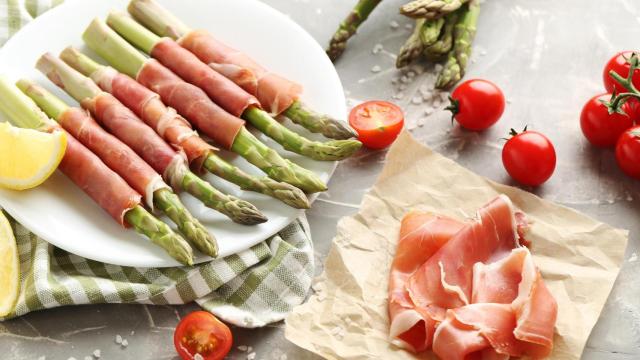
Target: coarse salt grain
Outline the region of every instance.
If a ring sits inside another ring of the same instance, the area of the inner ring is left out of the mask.
[[[405,28],[409,30],[413,29],[413,25],[409,23],[410,24],[407,24],[406,23]]]
[[[76,360],[76,358],[74,357],[70,357],[66,360]]]
[[[121,335],[117,334],[115,338],[115,342],[118,344],[122,344],[123,339]]]
[[[128,345],[128,340],[126,339],[125,338],[122,342],[122,347],[127,347]]]
[[[101,356],[101,350],[99,349],[97,349],[92,352],[94,353],[92,353],[95,358],[100,358]]]
[[[401,82],[404,83],[408,83],[410,80],[407,76],[403,75],[400,79]]]
[[[86,356],[85,355],[84,360],[92,360],[93,359],[92,356]]]
[[[431,106],[425,108],[424,113],[427,115],[431,115],[434,111],[434,110]]]
[[[381,71],[381,67],[378,65],[376,65],[371,68],[371,72],[376,73],[377,73]]]
[[[402,91],[407,89],[407,85],[405,84],[401,84],[400,86],[399,84],[398,90]]]
[[[377,54],[381,52],[383,49],[383,45],[378,43],[379,44],[375,44],[372,50],[372,52],[373,54]]]
[[[394,98],[398,99],[402,99],[404,98],[404,94],[401,92],[397,93],[395,96],[394,94]]]
[[[422,97],[417,96],[412,98],[412,103],[416,105],[418,105],[422,103],[423,101]]]
[[[193,360],[204,360],[203,356],[198,353],[197,352],[193,358]]]
[[[38,360],[46,360],[46,356],[41,356],[36,359]]]
[[[408,77],[411,78],[415,77],[416,73],[413,71],[409,71],[407,74]]]
[[[434,98],[433,105],[436,109],[437,108],[441,106],[441,100],[439,98],[436,98],[435,100]]]
[[[246,352],[248,348],[246,345],[241,345],[237,347],[238,350],[244,352]]]
[[[399,23],[396,21],[394,20],[390,22],[389,25],[392,29],[397,29],[399,27]]]
[[[282,354],[279,359],[280,360],[287,360],[287,356],[286,354]]]
[[[256,353],[254,352],[250,353],[247,356],[247,360],[254,360],[256,357]]]

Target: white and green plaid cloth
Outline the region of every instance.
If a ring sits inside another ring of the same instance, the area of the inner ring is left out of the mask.
[[[257,327],[281,320],[297,305],[304,300],[310,287],[314,268],[313,248],[306,220],[303,216],[271,238],[241,253],[197,266],[159,269],[126,267],[106,264],[82,258],[50,245],[10,218],[20,253],[21,287],[18,303],[14,311],[8,318],[20,316],[32,311],[67,305],[111,303],[182,304],[194,301],[227,322],[243,327]],[[61,0],[0,0],[0,45],[34,17],[63,1]]]

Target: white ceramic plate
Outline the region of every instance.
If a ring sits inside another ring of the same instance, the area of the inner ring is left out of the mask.
[[[179,1],[159,1],[191,27],[208,29],[215,36],[250,55],[263,65],[302,84],[305,89],[304,100],[316,109],[340,118],[346,118],[346,109],[342,86],[333,66],[314,39],[289,18],[257,0],[183,0]],[[144,267],[165,267],[177,265],[175,261],[145,238],[130,230],[124,230],[86,195],[61,173],[57,172],[37,189],[20,192],[0,190],[0,205],[26,227],[52,244],[70,252],[90,259],[113,264]],[[81,38],[82,32],[94,17],[104,18],[113,9],[125,11],[128,0],[68,0],[58,7],[46,13],[22,29],[0,50],[0,71],[14,81],[23,76],[35,80],[72,104],[76,103],[33,68],[37,58],[46,51],[56,54],[70,44],[85,50]],[[222,257],[248,248],[276,233],[298,216],[301,211],[288,207],[279,201],[257,193],[245,192],[222,180],[209,176],[208,180],[222,190],[252,202],[269,218],[269,222],[256,226],[244,226],[235,224],[222,215],[207,208],[189,195],[182,195],[183,200],[192,213],[202,221],[218,239]],[[281,151],[284,156],[315,172],[327,182],[335,168],[335,162],[319,162]],[[233,163],[250,172],[260,173],[243,159],[229,154],[223,154]],[[261,135],[260,139],[279,150],[278,145]],[[195,262],[202,262],[210,259],[200,254]]]

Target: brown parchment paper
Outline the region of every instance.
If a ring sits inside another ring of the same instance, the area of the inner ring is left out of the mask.
[[[330,359],[412,359],[416,356],[391,345],[388,340],[387,291],[389,269],[394,255],[401,218],[411,209],[427,210],[462,219],[470,218],[480,206],[503,192],[534,222],[528,237],[532,243],[532,254],[559,306],[552,359],[579,359],[591,330],[595,324],[610,292],[621,265],[629,233],[597,221],[571,209],[551,203],[525,191],[493,182],[474,173],[418,143],[406,131],[398,139],[388,153],[386,165],[375,185],[365,196],[359,212],[355,216],[342,218],[338,225],[338,232],[326,261],[325,270],[314,286],[316,293],[304,304],[295,309],[286,320],[285,337],[299,346]],[[433,358],[428,353],[420,358]]]

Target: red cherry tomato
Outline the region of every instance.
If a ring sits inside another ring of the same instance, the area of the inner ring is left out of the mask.
[[[210,313],[205,311],[195,311],[183,318],[178,325],[174,333],[174,344],[178,353],[183,360],[192,360],[197,353],[205,360],[218,360],[223,359],[230,350],[233,342],[230,329],[223,323]]]
[[[550,140],[544,135],[535,131],[527,131],[525,127],[525,131],[519,134],[512,130],[512,136],[503,147],[502,154],[503,165],[511,177],[522,184],[532,186],[537,186],[543,183],[550,178],[554,171],[556,163],[556,155],[554,147]]]
[[[627,115],[618,114],[618,113],[609,114],[608,109],[602,101],[609,101],[611,98],[611,94],[601,94],[590,99],[583,107],[580,119],[580,125],[583,133],[589,142],[595,146],[604,147],[614,147],[620,135],[626,130],[633,126],[632,116],[634,111],[629,103],[623,104],[622,109]]]
[[[493,83],[489,81],[480,79],[474,79],[463,82],[453,92],[451,96],[452,103],[447,109],[452,111],[454,118],[463,128],[474,131],[481,131],[488,128],[497,122],[503,113],[505,108],[505,99],[501,90]]]
[[[622,134],[618,140],[616,147],[616,159],[619,166],[626,174],[636,179],[640,179],[640,126],[636,126],[629,129]]]
[[[394,104],[384,101],[369,101],[359,105],[352,109],[349,118],[349,123],[357,132],[359,136],[359,140],[367,147],[373,149],[380,149],[385,148],[391,144],[397,137],[404,125],[404,115],[401,109]]]
[[[607,92],[612,93],[614,90],[618,93],[627,91],[623,86],[610,76],[610,71],[613,71],[624,78],[627,78],[630,70],[630,66],[627,60],[635,52],[631,51],[624,51],[613,56],[606,64],[603,73],[603,81]],[[636,88],[640,89],[640,70],[636,70],[634,73],[632,83]]]

